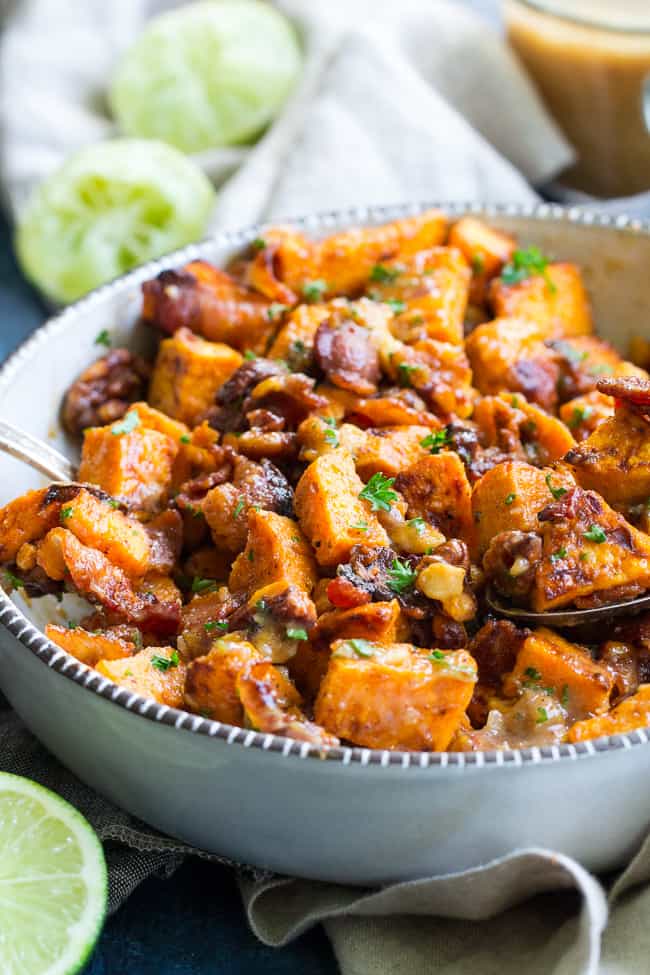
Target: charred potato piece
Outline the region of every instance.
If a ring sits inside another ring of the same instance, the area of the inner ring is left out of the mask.
[[[184,694],[185,707],[192,712],[215,720],[234,725],[242,725],[244,721],[244,711],[237,689],[237,677],[255,662],[264,659],[255,647],[236,634],[217,639],[207,654],[196,658],[188,665]]]
[[[166,645],[165,647],[148,647],[140,651],[134,656],[124,659],[101,659],[96,666],[98,673],[132,692],[155,700],[160,704],[175,708],[182,708],[184,701],[183,691],[187,669],[185,664],[174,649]]]
[[[650,684],[643,684],[633,696],[624,699],[612,709],[609,713],[588,719],[579,721],[572,725],[568,733],[568,740],[575,743],[608,735],[622,734],[647,727],[650,723]]]
[[[463,464],[457,454],[450,451],[423,457],[396,477],[395,486],[408,504],[408,518],[423,518],[449,537],[473,540],[474,530],[471,502],[472,493]]]
[[[317,573],[311,549],[300,528],[294,520],[270,511],[250,509],[248,516],[248,535],[245,549],[234,562],[230,576],[229,587],[233,592],[244,591],[251,593],[268,585],[281,582],[285,587],[294,585],[309,594],[316,583]]]
[[[579,268],[574,263],[549,263],[543,274],[534,274],[514,283],[506,283],[500,276],[490,283],[488,297],[497,317],[515,317],[539,324],[546,338],[572,337],[592,334],[593,324],[590,304]]]
[[[79,626],[71,628],[48,623],[45,629],[45,635],[64,650],[89,667],[95,667],[100,660],[117,660],[133,656],[136,652],[136,644],[109,633],[100,633],[90,632]]]

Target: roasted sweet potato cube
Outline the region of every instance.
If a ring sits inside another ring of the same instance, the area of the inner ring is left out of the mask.
[[[104,553],[114,564],[119,566],[130,576],[142,576],[148,569],[150,558],[150,542],[146,531],[140,522],[96,497],[87,490],[81,490],[75,497],[61,507],[60,518],[61,524],[70,531],[83,543]]]
[[[196,658],[188,666],[185,688],[185,707],[192,712],[233,725],[243,725],[244,712],[236,686],[238,675],[254,662],[262,659],[262,654],[251,644],[236,634],[217,639],[207,654]]]
[[[574,720],[601,713],[607,710],[614,682],[613,677],[606,667],[593,660],[587,649],[569,642],[550,629],[540,628],[527,637],[518,653],[514,669],[503,682],[504,693],[508,696],[515,696],[525,687],[538,687],[553,691]]]
[[[409,644],[382,645],[361,640],[338,640],[332,646],[332,657],[315,704],[315,720],[329,731],[357,745],[383,749],[445,750],[458,727],[471,698],[476,678],[476,663],[465,650],[448,652],[420,650]]]
[[[331,314],[331,307],[327,304],[301,304],[291,312],[277,334],[268,353],[268,358],[286,361],[294,368],[304,367],[309,361],[313,351],[315,335],[319,325]]]
[[[36,541],[42,537],[59,523],[61,503],[57,501],[48,501],[48,488],[43,488],[30,491],[11,501],[0,510],[0,563],[6,564],[14,562],[19,551],[24,544]]]
[[[489,299],[496,315],[500,317],[517,317],[537,323],[543,330],[544,336],[548,338],[571,337],[590,334],[594,331],[590,304],[579,267],[570,263],[550,263],[543,274],[535,274],[513,284],[506,284],[502,278],[493,279],[489,289]]]
[[[438,247],[411,256],[406,259],[401,258],[377,265],[373,270],[367,290],[370,297],[377,301],[392,303],[396,315],[394,331],[399,338],[408,342],[428,338],[461,345],[463,338],[463,324],[468,298],[471,273],[468,264],[459,250],[454,247]]]
[[[187,328],[177,330],[174,336],[161,342],[149,389],[149,401],[153,407],[191,426],[195,425],[214,402],[216,392],[240,366],[243,360],[239,352],[226,344],[206,341]]]
[[[516,243],[513,238],[489,226],[479,219],[471,217],[464,217],[454,223],[450,230],[448,243],[461,251],[472,269],[473,273],[470,289],[470,302],[481,305],[485,302],[487,285],[491,279],[500,273],[505,263],[510,260],[516,248]]]
[[[538,514],[542,539],[542,560],[537,568],[531,602],[535,611],[542,612],[575,602],[579,606],[599,605],[605,592],[613,589],[616,601],[637,595],[650,586],[650,537],[627,523],[623,517],[608,506],[599,495],[576,487]]]
[[[395,476],[421,458],[426,457],[427,449],[422,446],[422,442],[431,432],[430,428],[425,426],[412,425],[365,430],[359,439],[359,443],[351,449],[354,454],[356,470],[361,478],[366,482],[375,473],[380,472],[387,476]],[[342,446],[350,448],[350,444],[343,438],[339,438]],[[352,426],[346,423],[345,427]]]
[[[140,424],[143,428],[154,430],[169,437],[173,441],[182,446],[190,432],[189,427],[184,423],[169,416],[145,402],[134,402],[129,409],[129,412],[135,412],[139,418]]]
[[[540,407],[528,402],[521,393],[503,393],[498,396],[486,396],[479,400],[474,411],[473,420],[479,427],[484,445],[497,447],[505,453],[510,453],[513,459],[522,459],[539,466],[550,464],[562,458],[575,444],[574,438],[563,423]]]
[[[336,609],[320,615],[314,635],[314,640],[322,640],[330,643],[337,639],[362,637],[378,643],[389,644],[401,642],[408,632],[409,625],[396,599],[389,602],[373,602],[343,610]]]
[[[474,528],[471,504],[472,493],[463,463],[455,452],[445,451],[438,454],[425,456],[396,477],[395,487],[403,496],[408,505],[408,518],[421,517],[439,529],[449,538],[461,538],[473,544]]]
[[[157,431],[137,425],[132,429],[123,421],[111,426],[89,429],[85,433],[79,470],[80,481],[96,484],[116,499],[135,509],[152,510],[162,501],[171,485],[173,465],[179,446],[169,437]]]
[[[650,423],[647,417],[626,406],[621,406],[614,416],[598,425],[588,438],[568,453],[566,459],[575,472],[576,479],[583,487],[600,493],[612,505],[630,505],[646,502],[650,495]]]
[[[568,740],[573,743],[593,739],[603,736],[621,734],[648,727],[650,723],[650,684],[642,684],[634,695],[624,699],[607,714],[576,722],[568,731]]]
[[[351,548],[359,542],[359,533],[353,526],[362,523],[367,526],[363,533],[364,545],[388,545],[388,537],[372,511],[370,503],[359,497],[365,485],[356,472],[353,459],[346,450],[339,448],[319,457],[306,469],[295,490],[294,505],[302,530],[314,547],[318,564],[331,567],[348,560]]]
[[[45,628],[45,635],[52,641],[83,663],[94,668],[100,660],[117,660],[133,656],[136,652],[136,644],[109,633],[98,633],[90,632],[78,626],[72,628],[49,624]]]
[[[474,384],[482,394],[488,395],[506,391],[518,392],[547,409],[553,409],[557,402],[557,385],[559,374],[559,367],[553,352],[544,343],[542,330],[536,322],[519,319],[499,318],[480,325],[470,333],[466,341],[466,351],[472,370]]]
[[[482,553],[486,550],[492,538],[503,531],[516,530],[524,532],[535,531],[540,527],[537,518],[538,512],[554,499],[550,489],[570,488],[575,485],[572,477],[564,470],[553,471],[540,469],[520,461],[509,461],[500,464],[485,473],[474,486],[472,494],[472,510],[476,529],[478,550]]]
[[[171,647],[165,647],[148,647],[140,651],[134,656],[125,659],[99,660],[95,669],[103,676],[137,694],[154,700],[169,707],[182,708],[184,701],[183,691],[188,667]]]
[[[472,384],[472,374],[469,362],[461,346],[432,339],[421,339],[408,346],[399,342],[392,346],[389,355],[382,358],[382,367],[387,376],[397,384],[414,389],[423,399],[431,411],[444,417],[454,415],[462,419],[470,416],[476,394]]]
[[[594,390],[583,395],[575,397],[562,405],[559,411],[560,418],[570,430],[575,440],[581,442],[587,440],[594,431],[602,422],[611,418],[614,414],[614,402],[613,398]]]
[[[250,509],[248,516],[248,535],[246,547],[234,562],[230,576],[229,587],[233,592],[246,591],[250,593],[273,583],[283,583],[286,587],[294,585],[310,594],[317,579],[316,567],[310,547],[299,526],[294,520],[270,511]]]

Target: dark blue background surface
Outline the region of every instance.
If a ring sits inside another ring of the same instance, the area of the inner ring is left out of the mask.
[[[287,948],[275,950],[262,946],[248,930],[233,875],[224,868],[198,861],[188,861],[171,880],[152,879],[144,883],[108,923],[91,962],[84,975],[238,975],[263,972],[272,975],[332,975],[338,971],[328,940],[321,928],[315,929]],[[45,317],[46,312],[35,294],[22,278],[13,258],[8,227],[0,216],[0,360]]]

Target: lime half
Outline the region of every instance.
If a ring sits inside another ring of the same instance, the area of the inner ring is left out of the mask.
[[[57,795],[27,779],[0,772],[0,970],[3,975],[71,975],[83,967],[96,943],[105,916],[107,900],[107,872],[101,844],[92,828],[79,812]]]

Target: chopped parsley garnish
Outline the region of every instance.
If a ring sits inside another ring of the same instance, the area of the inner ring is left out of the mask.
[[[542,676],[540,672],[535,668],[531,666],[525,669],[525,675],[529,678],[534,681],[540,681]]]
[[[554,487],[551,483],[551,475],[552,474],[548,473],[545,478],[546,484],[551,494],[555,500],[559,500],[561,498],[567,493],[567,489],[563,487]]]
[[[420,443],[421,446],[429,449],[431,454],[438,454],[442,448],[450,443],[450,436],[449,431],[445,428],[435,431],[425,437]]]
[[[278,317],[282,315],[290,306],[280,303],[271,303],[267,309],[266,315],[269,321],[274,321]]]
[[[250,562],[254,561],[254,559],[255,555],[254,550],[250,550],[248,553],[247,557]]]
[[[569,703],[569,688],[568,684],[564,684],[562,689],[561,696],[561,703],[564,708],[567,708]]]
[[[485,269],[485,262],[484,255],[479,252],[475,252],[472,256],[471,262],[473,271],[477,276],[483,273]]]
[[[309,302],[318,302],[322,299],[328,287],[327,282],[321,279],[305,282],[302,289],[303,297]]]
[[[65,521],[73,515],[73,510],[74,510],[72,506],[68,506],[63,508],[62,507],[60,514],[61,520]]]
[[[411,373],[418,370],[419,366],[416,364],[412,364],[405,362],[398,363],[398,378],[401,386],[407,387],[411,386]]]
[[[407,521],[407,526],[412,527],[415,529],[418,535],[422,535],[425,529],[426,525],[424,518],[418,516],[411,519]]]
[[[551,562],[555,563],[556,562],[566,558],[567,556],[567,552],[566,548],[562,547],[555,552],[551,554],[550,558]]]
[[[515,501],[517,496],[516,493],[512,492],[508,494],[504,500],[504,502],[506,506],[511,506],[514,502]]]
[[[233,515],[235,519],[240,515],[244,508],[245,503],[244,499],[240,497],[234,510]]]
[[[95,344],[104,346],[110,349],[112,342],[108,329],[102,329],[98,334],[95,339]]]
[[[404,301],[397,299],[388,299],[386,302],[391,308],[394,314],[398,315],[404,312],[406,308],[406,305]]]
[[[543,707],[537,707],[537,714],[536,723],[539,724],[544,723],[549,720],[549,716],[547,710]]]
[[[387,477],[380,472],[376,472],[370,479],[364,488],[359,494],[359,498],[366,500],[370,503],[372,512],[380,510],[389,511],[393,502],[397,500],[398,494],[391,488],[396,478],[392,477]]]
[[[216,580],[212,579],[206,579],[198,577],[194,577],[191,587],[192,593],[203,593],[216,588]]]
[[[568,425],[572,428],[577,427],[581,423],[587,420],[593,412],[593,408],[587,405],[580,407],[574,407],[571,418]]]
[[[347,640],[345,646],[350,648],[359,658],[369,658],[373,656],[374,652],[374,647],[372,643],[366,640],[359,638],[354,638]]]
[[[379,283],[389,283],[395,281],[404,270],[400,267],[394,267],[390,268],[382,264],[375,264],[370,273],[370,280]]]
[[[69,619],[66,621],[66,625],[67,629],[72,630],[76,629],[78,625],[75,621]]]
[[[151,666],[160,671],[165,672],[170,669],[179,665],[179,654],[175,649],[169,658],[161,655],[153,655],[151,659]]]
[[[398,558],[395,558],[392,563],[392,567],[387,573],[388,580],[387,582],[388,586],[393,592],[402,593],[406,590],[413,587],[417,573],[408,563],[402,561]]]
[[[135,630],[133,634],[132,641],[136,647],[142,647],[143,643],[143,639],[142,634],[139,630]]]
[[[286,635],[288,639],[296,640],[301,641],[308,641],[308,635],[306,629],[302,627],[287,627],[286,631]]]
[[[125,416],[123,420],[113,425],[111,431],[114,436],[118,436],[124,434],[129,434],[139,426],[140,420],[138,413],[132,409]]]
[[[114,509],[118,509],[121,507],[121,503],[118,501],[114,499],[108,499],[107,503],[110,507]]]
[[[446,661],[446,654],[439,650],[435,649],[428,655],[428,659],[434,662],[440,663]]]
[[[591,557],[591,553],[586,551],[582,551],[579,555],[579,560],[584,562],[585,561],[590,561]]]
[[[517,409],[519,406],[519,400],[518,396],[514,395],[511,398],[511,404],[512,408]]]
[[[359,521],[358,523],[351,525],[352,529],[364,532],[368,530],[368,525],[367,521]]]
[[[14,588],[20,588],[24,586],[24,584],[22,580],[9,570],[5,568],[4,573],[7,582]]]
[[[602,527],[595,523],[590,526],[589,530],[583,533],[583,537],[588,540],[600,544],[605,542],[607,537],[605,532]]]
[[[323,421],[327,428],[324,433],[324,441],[330,446],[334,448],[338,447],[339,445],[338,435],[336,431],[336,420],[332,417],[323,418]]]
[[[251,247],[254,252],[260,251],[266,248],[267,244],[266,239],[259,237],[254,239],[251,243]]]
[[[540,275],[544,277],[549,291],[555,293],[557,288],[548,275],[548,260],[537,247],[531,246],[525,249],[516,250],[513,254],[510,262],[504,266],[501,275],[502,281],[508,285],[518,284],[534,275]]]
[[[250,350],[245,350],[244,355],[244,359],[249,361],[256,360],[258,357],[254,351]]]

